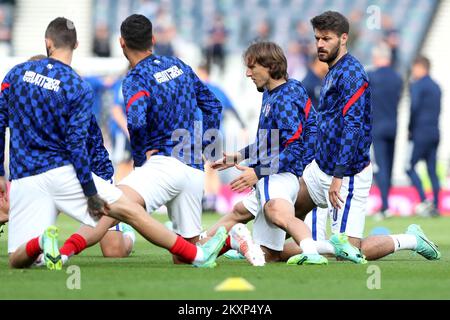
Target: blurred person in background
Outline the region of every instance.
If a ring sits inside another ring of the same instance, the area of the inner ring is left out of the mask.
[[[291,78],[299,80],[303,78],[307,72],[306,67],[307,61],[304,57],[302,53],[302,48],[299,43],[295,41],[291,41],[288,46],[288,50],[287,51],[286,56],[288,63],[288,73]]]
[[[157,40],[156,44],[155,42],[154,50],[155,54],[162,56],[176,56],[175,51],[172,42],[174,27],[172,26],[158,26],[160,27],[155,27],[155,37]]]
[[[391,67],[391,51],[389,46],[385,43],[381,43],[379,46],[375,47],[372,53],[373,57],[373,63],[376,69],[368,73],[372,86],[373,137],[373,143],[375,175],[375,179],[380,190],[382,201],[382,207],[375,217],[378,219],[382,219],[392,215],[389,209],[388,200],[388,196],[391,185],[392,172],[394,157],[395,141],[397,130],[397,120],[398,106],[401,95],[403,84],[401,76]]]
[[[224,142],[228,134],[224,131],[223,120],[223,116],[232,115],[238,122],[242,130],[242,135],[246,134],[246,126],[244,122],[229,98],[227,95],[218,85],[211,83],[210,78],[210,72],[209,65],[206,63],[200,65],[197,70],[197,75],[202,81],[221,103],[223,109],[221,123],[221,131]],[[216,211],[216,204],[217,196],[220,190],[221,184],[220,178],[218,172],[214,170],[207,164],[205,167],[205,191],[202,203],[203,211]]]
[[[319,105],[320,93],[322,85],[322,81],[327,73],[328,71],[328,65],[320,60],[316,57],[315,57],[311,64],[307,68],[306,76],[303,78],[302,83],[306,90],[309,96],[314,107],[317,108]]]
[[[110,34],[108,26],[106,23],[101,23],[97,25],[95,29],[95,33],[93,45],[93,52],[95,56],[100,57],[110,57],[111,53]]]
[[[208,68],[210,68],[213,64],[218,66],[220,70],[221,74],[223,74],[225,67],[225,60],[226,56],[225,49],[225,45],[227,40],[228,32],[226,29],[223,16],[219,15],[216,15],[216,19],[214,20],[212,28],[208,32],[208,36],[207,45],[205,49],[205,53],[207,61]]]
[[[399,29],[395,28],[391,17],[386,15],[382,19],[383,37],[383,41],[389,45],[391,52],[391,64],[393,68],[397,69],[399,66],[399,50],[400,40]]]
[[[439,196],[440,186],[436,168],[437,158],[437,151],[440,139],[439,128],[439,119],[441,108],[441,90],[439,86],[430,76],[430,60],[423,56],[419,56],[414,62],[412,68],[412,75],[413,81],[410,86],[411,100],[411,107],[409,127],[409,140],[412,145],[412,153],[407,173],[419,194],[421,201],[415,209],[415,214],[423,216],[439,216]],[[425,160],[429,177],[431,181],[433,192],[433,202],[427,201],[422,183],[414,168],[418,161]]]
[[[127,121],[126,110],[122,90],[122,82],[126,74],[127,73],[123,73],[112,86],[111,91],[113,99],[110,111],[109,127],[112,145],[111,159],[115,168],[115,180],[119,181],[126,176],[132,171],[133,167],[131,152],[130,138],[127,126]]]
[[[272,29],[268,21],[266,20],[262,20],[258,25],[256,30],[256,34],[252,41],[255,42],[260,42],[269,41],[271,35]]]

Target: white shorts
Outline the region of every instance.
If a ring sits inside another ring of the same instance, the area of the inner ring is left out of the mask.
[[[325,173],[320,169],[314,160],[305,169],[303,173],[303,179],[307,187],[310,197],[317,206],[323,208],[329,208],[329,212],[331,219],[331,231],[334,233],[341,233],[345,232],[349,237],[359,238],[363,237],[369,192],[372,184],[373,173],[371,164],[366,167],[363,171],[353,176],[343,178],[340,194],[344,202],[343,207],[339,210],[334,209],[329,201],[329,196],[328,192],[333,177]]]
[[[304,222],[310,229],[312,233],[313,240],[317,241],[318,240],[327,240],[326,226],[328,215],[328,208],[324,208],[316,207],[310,212],[306,216]]]
[[[62,212],[82,223],[89,226],[96,227],[96,223],[87,211],[87,200],[72,165],[62,166],[40,174],[15,180],[12,179],[10,192],[10,211],[8,239],[8,252],[12,253],[19,247],[28,241],[42,234],[48,226],[54,225],[58,214]],[[99,195],[101,197],[110,204],[116,201],[121,197],[122,193],[118,188],[106,181],[93,174],[93,178]]]
[[[173,224],[173,231],[185,238],[192,238],[198,236],[202,230],[201,222],[202,206],[202,201],[204,185],[204,172],[193,168],[172,157],[162,156],[157,155],[150,158],[142,167],[138,167],[120,182],[119,185],[125,185],[130,187],[138,193],[144,199],[147,212],[152,213],[163,205],[167,207],[169,217]]]
[[[299,182],[297,177],[290,173],[283,173],[267,176],[260,179],[256,185],[255,189],[243,200],[243,204],[255,217],[253,228],[253,238],[256,243],[275,251],[282,251],[284,246],[286,236],[286,232],[268,220],[264,213],[264,205],[271,199],[283,199],[288,201],[294,206],[299,189]]]

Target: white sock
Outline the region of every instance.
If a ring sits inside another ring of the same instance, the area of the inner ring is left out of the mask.
[[[194,260],[193,263],[201,263],[205,262],[204,260],[205,256],[204,258],[203,248],[202,250],[198,245],[197,247],[197,252]]]
[[[417,240],[415,236],[414,235],[404,234],[400,234],[396,235],[390,235],[394,243],[394,251],[403,250],[412,250],[416,249],[417,245]]]
[[[135,232],[131,231],[129,232],[124,232],[123,235],[124,237],[128,237],[132,240],[133,246],[136,240],[136,237]]]
[[[204,239],[208,237],[207,231],[202,231],[204,232],[201,232],[199,236],[199,240],[200,240]]]
[[[325,240],[317,240],[316,242],[315,240],[317,250],[319,254],[335,254],[335,250],[333,246],[329,241]]]
[[[305,238],[307,239],[303,239],[300,243],[300,246],[304,254],[318,254],[316,246],[316,242],[311,238]]]
[[[66,255],[61,255],[62,264],[65,264],[69,259],[70,258]]]

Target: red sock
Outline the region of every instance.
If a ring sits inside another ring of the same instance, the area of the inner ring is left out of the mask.
[[[36,259],[42,251],[39,244],[39,237],[36,237],[27,242],[26,247],[26,252],[27,256],[33,259]]]
[[[169,250],[172,254],[180,256],[182,259],[189,263],[191,263],[194,261],[197,254],[197,247],[193,244],[187,241],[183,238],[181,236],[177,236],[177,239],[175,243],[171,249]]]
[[[86,248],[87,244],[86,240],[81,235],[77,234],[73,234],[70,238],[66,240],[66,241],[60,250],[60,255],[65,255],[69,257],[77,254],[84,250]]]
[[[228,235],[226,239],[225,243],[223,247],[219,253],[218,256],[222,255],[228,251],[228,250],[232,249],[231,244],[231,237]]]

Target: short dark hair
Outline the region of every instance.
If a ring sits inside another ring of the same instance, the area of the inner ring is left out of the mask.
[[[126,18],[122,23],[120,29],[122,38],[123,38],[127,47],[134,50],[144,51],[152,48],[152,24],[150,20],[144,16],[137,14],[133,14]]]
[[[287,60],[283,51],[281,47],[273,42],[269,42],[264,41],[260,42],[257,42],[251,45],[245,52],[243,56],[245,62],[248,67],[257,63],[264,67],[269,68],[269,74],[272,79],[278,80],[283,78],[287,80],[288,79],[287,66]]]
[[[311,23],[314,29],[323,31],[327,30],[335,32],[339,37],[344,33],[348,34],[350,30],[350,26],[347,18],[338,12],[332,11],[327,11],[311,19]]]
[[[426,68],[427,71],[430,71],[431,65],[431,64],[430,60],[426,57],[422,55],[420,55],[414,60],[414,64],[419,64]]]
[[[56,48],[64,48],[75,49],[77,42],[77,35],[75,27],[73,22],[66,18],[62,17],[58,17],[49,23],[45,33],[45,38],[52,40]]]
[[[39,55],[35,55],[29,58],[28,61],[37,61],[47,58],[47,56],[42,54],[37,54]]]

